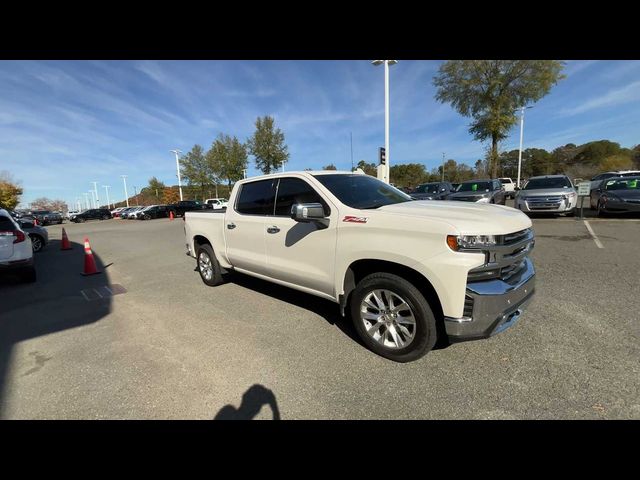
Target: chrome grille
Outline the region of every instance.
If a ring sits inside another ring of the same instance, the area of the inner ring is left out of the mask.
[[[468,273],[467,282],[478,282],[496,279],[500,279],[507,282],[521,272],[526,265],[525,261],[535,242],[533,232],[531,228],[530,228],[496,237],[497,245],[494,247],[486,250],[486,261],[484,265],[473,269]]]
[[[526,197],[523,199],[526,203],[528,210],[551,210],[560,208],[561,205],[565,198],[566,197],[556,195],[554,196]]]

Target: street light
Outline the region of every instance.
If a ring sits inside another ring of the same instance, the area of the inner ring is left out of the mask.
[[[91,197],[93,205],[93,208],[97,208],[96,204],[96,200],[94,196],[95,194],[94,190],[87,191],[91,194]]]
[[[127,207],[129,207],[128,195],[126,183],[126,179],[127,175],[121,175],[122,179],[123,178],[125,197]]]
[[[180,198],[181,202],[183,199],[183,195],[181,185],[181,180],[179,162],[179,153],[183,153],[180,150],[176,149],[175,150],[171,150],[169,151],[174,153],[176,157],[176,163],[178,182],[179,188]]]
[[[99,206],[99,200],[97,188],[97,182],[93,181],[95,182],[91,182],[89,183],[93,183],[94,187],[95,195],[97,206],[96,208],[100,207]]]
[[[108,189],[111,188],[111,187],[107,185],[103,185],[103,189],[104,187],[105,189],[107,200],[109,210],[111,207],[109,195]]]
[[[83,194],[85,197],[85,203],[88,211],[91,207],[88,197],[90,195],[87,193],[83,193]]]
[[[442,172],[442,182],[444,182],[444,178],[445,162],[445,154],[443,151],[443,155]]]
[[[387,183],[390,181],[390,161],[389,138],[389,66],[399,62],[396,60],[376,60],[372,61],[373,66],[378,66],[384,64],[385,78],[385,153],[386,163],[378,171],[378,178],[382,177],[381,179]]]
[[[520,108],[521,112],[520,139],[519,154],[518,165],[517,182],[516,184],[518,188],[520,188],[521,166],[522,157],[523,137],[524,113],[525,109],[529,109],[533,106],[524,106]]]

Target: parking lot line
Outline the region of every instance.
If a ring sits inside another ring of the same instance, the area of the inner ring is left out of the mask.
[[[593,238],[598,248],[604,248],[603,244],[600,241],[590,225],[587,220],[584,220],[584,223],[587,229]]]

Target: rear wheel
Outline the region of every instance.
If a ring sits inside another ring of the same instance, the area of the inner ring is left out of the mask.
[[[32,249],[34,253],[41,251],[44,245],[44,243],[43,239],[39,235],[33,234],[34,235],[30,235],[30,236],[32,243]]]
[[[403,278],[393,274],[381,272],[369,275],[360,281],[353,292],[350,302],[350,309],[355,328],[363,342],[375,353],[391,360],[399,362],[409,362],[422,357],[434,347],[437,338],[436,321],[428,302],[415,286]]]
[[[209,286],[215,286],[221,284],[223,280],[220,266],[216,258],[212,248],[209,244],[203,244],[198,247],[196,256],[197,260],[197,268],[203,282]]]

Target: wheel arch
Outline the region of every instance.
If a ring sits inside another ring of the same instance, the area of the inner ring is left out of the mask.
[[[350,264],[345,273],[343,285],[344,290],[344,294],[340,296],[340,306],[343,314],[350,297],[358,282],[371,273],[383,272],[395,274],[405,279],[411,283],[421,292],[431,308],[436,318],[436,322],[438,330],[438,336],[442,338],[440,334],[444,331],[444,318],[442,306],[440,299],[435,289],[429,279],[415,269],[402,264],[386,260],[370,259],[362,259],[354,261]]]

